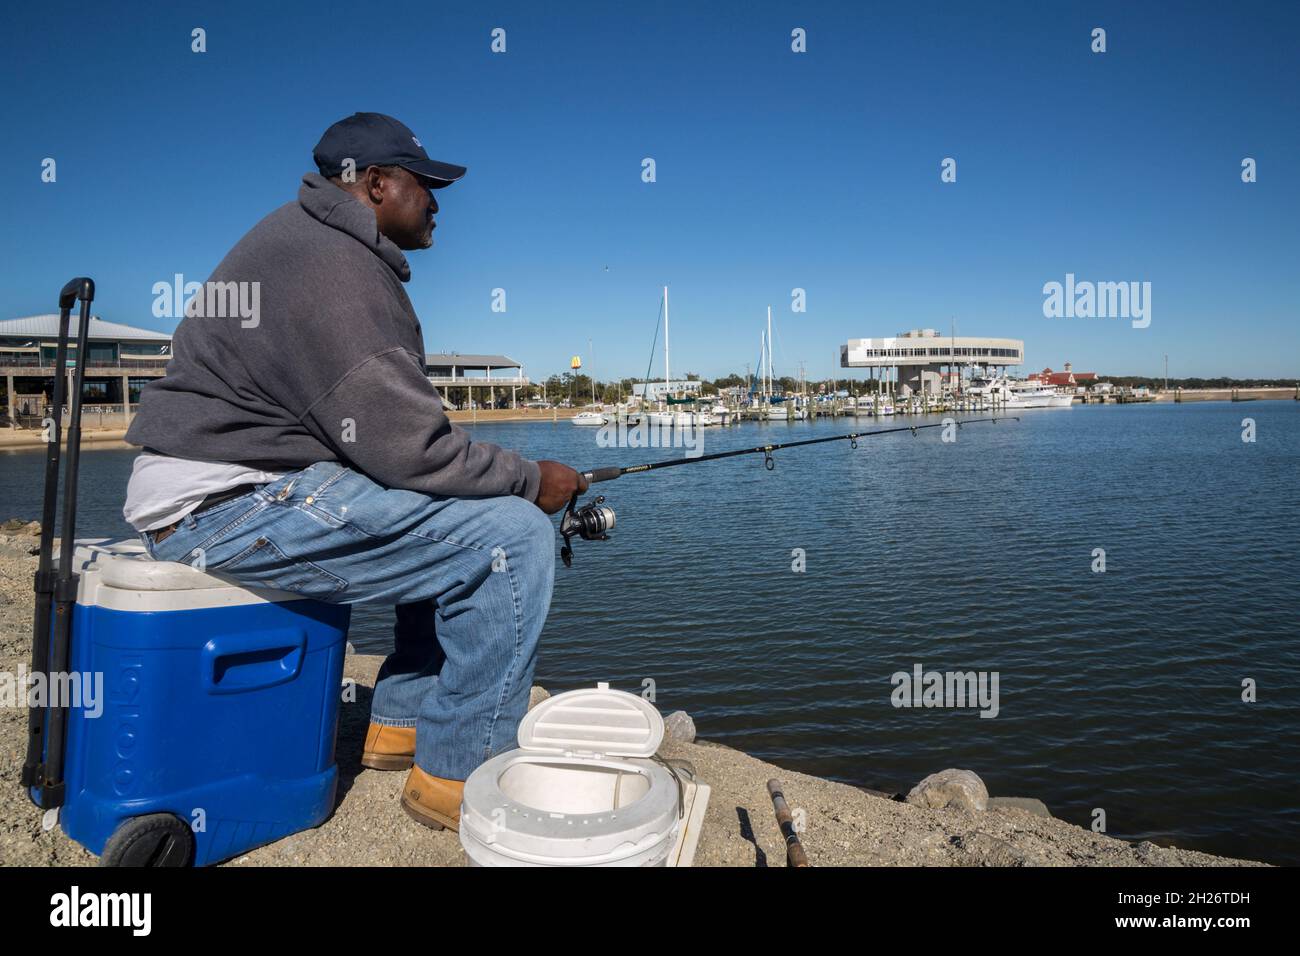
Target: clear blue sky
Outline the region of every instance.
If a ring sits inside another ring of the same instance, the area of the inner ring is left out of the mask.
[[[430,350],[507,352],[535,378],[560,369],[593,338],[599,377],[644,372],[662,283],[671,285],[673,368],[714,377],[755,361],[766,305],[775,307],[778,374],[831,375],[841,342],[922,326],[1025,339],[1028,370],[1064,364],[1116,374],[1158,373],[1168,352],[1171,375],[1292,377],[1300,373],[1300,80],[1296,79],[1300,4],[779,4],[215,3],[25,4],[8,8],[0,49],[2,149],[0,153],[0,318],[52,311],[59,285],[79,272],[98,280],[97,313],[117,322],[171,330],[175,321],[151,316],[152,285],[179,273],[201,282],[247,228],[294,194],[326,125],[358,109],[393,113],[413,128],[434,157],[469,166],[465,180],[442,192],[435,248],[412,255],[411,293]],[[1045,319],[1041,286],[1070,272],[1090,281],[1151,281],[1152,325],[1140,331],[1121,319]],[[1242,184],[1239,165],[1244,156],[1258,160],[1258,183]],[[807,289],[807,313],[790,312],[791,288]],[[940,183],[942,158],[957,159],[957,183]],[[792,28],[806,28],[808,53],[790,52]],[[191,53],[190,30],[206,28],[208,52]],[[507,53],[489,51],[492,28],[507,30]],[[1107,53],[1091,53],[1090,31],[1107,29]],[[57,183],[40,182],[43,158],[57,159]],[[655,158],[658,182],[641,182],[641,159]],[[489,310],[494,287],[506,289],[508,312]]]

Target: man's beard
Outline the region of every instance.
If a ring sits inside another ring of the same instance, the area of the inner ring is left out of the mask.
[[[417,233],[408,234],[400,239],[393,239],[400,249],[407,251],[412,251],[431,248],[433,243],[431,226],[426,228]]]

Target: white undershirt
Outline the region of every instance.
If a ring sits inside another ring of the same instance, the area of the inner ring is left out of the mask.
[[[170,525],[192,511],[206,496],[247,484],[262,484],[278,480],[284,474],[263,471],[236,464],[192,460],[142,452],[134,461],[122,517],[138,531],[152,530]]]

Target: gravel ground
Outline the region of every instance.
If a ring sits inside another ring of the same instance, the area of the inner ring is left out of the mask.
[[[820,866],[1207,866],[1256,864],[1191,851],[1123,841],[1021,809],[996,806],[982,812],[928,809],[886,799],[858,788],[781,769],[730,748],[706,742],[665,741],[661,756],[689,760],[713,790],[696,857],[696,866],[785,866],[785,851],[765,785],[770,777],[782,779],[789,805],[807,816],[802,839],[812,865]],[[356,703],[343,703],[337,751],[341,775],[337,808],[323,825],[245,854],[226,865],[247,866],[461,866],[466,861],[455,834],[429,831],[409,820],[397,804],[404,773],[361,770],[358,762],[368,720],[370,692],[381,658],[356,654],[348,657],[345,674],[358,683]],[[0,706],[0,865],[95,865],[96,858],[65,837],[60,829],[42,831],[40,814],[23,794],[18,778],[25,747],[26,709]],[[21,662],[29,665],[34,558],[27,553],[38,541],[30,531],[0,533],[0,671],[15,675]]]

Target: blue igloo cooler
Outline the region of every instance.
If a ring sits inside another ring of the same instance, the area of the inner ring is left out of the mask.
[[[332,811],[338,778],[335,743],[350,607],[304,599],[292,593],[246,588],[184,564],[151,560],[138,540],[115,542],[78,540],[74,558],[81,576],[72,621],[70,672],[102,682],[102,704],[69,709],[65,756],[66,795],[60,818],[65,833],[112,864],[211,864],[323,822]]]

